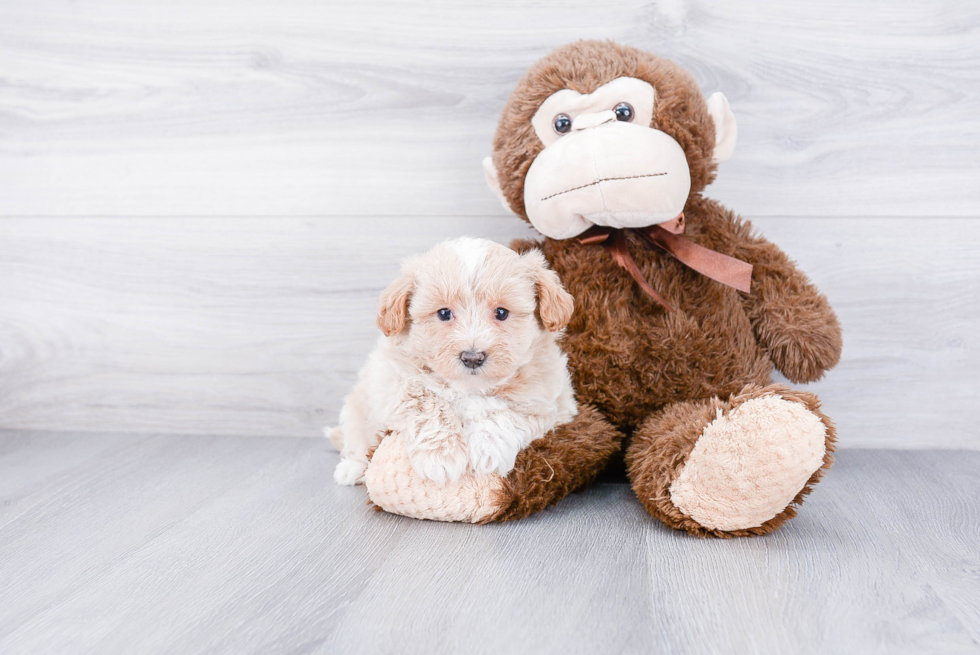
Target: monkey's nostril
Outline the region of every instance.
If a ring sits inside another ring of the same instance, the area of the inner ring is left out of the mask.
[[[486,352],[481,352],[465,351],[460,354],[460,359],[467,368],[475,369],[483,365],[486,359]]]

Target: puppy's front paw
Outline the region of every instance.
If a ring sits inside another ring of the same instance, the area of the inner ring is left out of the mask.
[[[519,449],[495,430],[478,428],[467,432],[467,453],[470,467],[476,473],[482,475],[496,472],[503,477],[507,476],[514,466]]]
[[[341,485],[348,486],[352,486],[364,482],[364,474],[367,467],[366,463],[351,459],[346,458],[342,458],[335,468],[334,475],[335,482]]]
[[[456,482],[464,472],[467,465],[467,454],[457,438],[452,440],[427,448],[417,448],[409,451],[409,458],[413,468],[420,477],[430,479],[440,486],[444,486],[448,482]]]

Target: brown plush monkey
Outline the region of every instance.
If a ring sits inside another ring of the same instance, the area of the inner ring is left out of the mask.
[[[606,42],[584,41],[559,48],[533,66],[521,79],[503,111],[493,144],[493,156],[484,162],[488,181],[508,210],[529,221],[546,237],[541,243],[518,242],[516,250],[539,246],[575,301],[575,311],[561,344],[569,356],[580,415],[523,451],[508,479],[480,481],[480,509],[463,515],[462,520],[510,520],[536,512],[592,481],[624,448],[627,476],[646,511],[669,526],[698,535],[726,537],[765,534],[785,523],[832,462],[836,431],[814,395],[770,383],[773,366],[796,384],[817,380],[840,360],[840,326],[827,301],[780,249],[752,232],[751,224],[701,194],[735,146],[736,122],[722,94],[705,99],[690,75],[673,63],[637,49]],[[398,485],[390,478],[387,488],[368,479],[368,492],[383,508]],[[426,502],[443,502],[438,491],[429,489]],[[412,515],[411,509],[389,503],[388,508]],[[376,478],[383,462],[372,461]]]

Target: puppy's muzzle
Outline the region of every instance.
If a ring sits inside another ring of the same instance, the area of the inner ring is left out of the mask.
[[[460,354],[460,359],[467,368],[476,369],[483,365],[486,359],[486,352],[481,352],[465,351]]]

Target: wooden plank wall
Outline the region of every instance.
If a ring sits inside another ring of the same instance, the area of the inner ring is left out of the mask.
[[[670,56],[691,70],[707,93],[723,90],[739,120],[739,144],[708,193],[745,215],[795,257],[832,299],[845,327],[844,362],[815,389],[838,422],[844,446],[980,448],[973,406],[980,391],[980,260],[980,8],[967,0],[853,3],[711,2],[326,2],[110,2],[7,0],[0,7],[0,428],[312,436],[336,417],[342,397],[375,338],[374,299],[396,271],[398,259],[450,236],[469,233],[503,241],[529,232],[485,190],[479,161],[487,152],[499,111],[522,70],[551,48],[578,38],[610,38]]]

